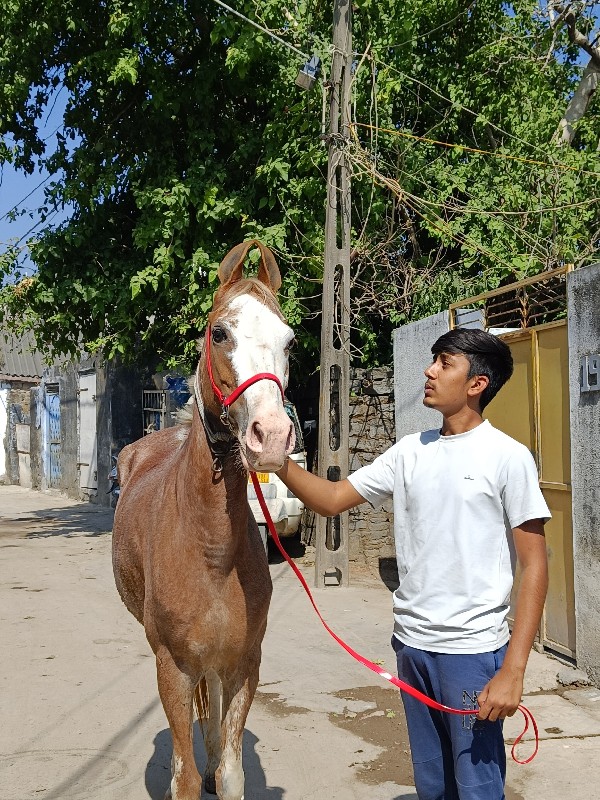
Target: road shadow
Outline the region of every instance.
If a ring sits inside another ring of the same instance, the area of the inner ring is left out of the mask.
[[[245,780],[245,796],[257,800],[283,800],[284,790],[280,787],[268,787],[256,748],[259,740],[250,730],[244,729],[242,752]],[[154,739],[154,752],[149,761],[145,773],[145,784],[150,800],[163,800],[171,779],[172,738],[170,730],[167,728],[160,731]],[[203,773],[206,763],[206,756],[198,723],[194,723],[194,752],[199,772]],[[201,796],[202,800],[215,800],[216,795],[208,794],[203,788]]]
[[[292,536],[280,539],[283,548],[290,558],[297,559],[304,557],[306,550],[306,546],[301,542],[299,533]],[[268,552],[268,559],[269,563],[274,564],[283,563],[284,559],[277,547],[271,536],[269,536],[267,544]]]
[[[82,506],[62,507],[51,507],[0,517],[0,535],[31,539],[46,538],[61,536],[65,537],[80,536],[92,538],[110,534],[113,526],[114,510],[89,504]]]
[[[393,593],[399,586],[399,577],[396,557],[387,558],[379,558],[378,568],[379,574],[385,586]]]

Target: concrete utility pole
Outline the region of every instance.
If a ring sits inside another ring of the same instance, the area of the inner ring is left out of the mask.
[[[351,66],[352,60],[351,0],[334,0],[333,56],[329,89],[328,165],[322,316],[318,464],[319,475],[338,481],[347,476],[349,467],[349,450],[350,290],[350,244],[351,214],[350,171],[345,147],[349,138]],[[315,586],[332,585],[349,586],[348,511],[334,518],[317,517],[315,567]]]

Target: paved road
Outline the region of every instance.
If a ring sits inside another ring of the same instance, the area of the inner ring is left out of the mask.
[[[121,604],[113,584],[110,560],[112,514],[97,507],[15,487],[0,486],[0,771],[0,800],[161,800],[169,783],[170,735],[156,690],[153,660],[141,628]],[[271,565],[274,593],[264,651],[259,690],[249,716],[243,741],[247,800],[415,800],[403,714],[396,691],[348,657],[325,633],[289,566],[274,559]],[[531,766],[509,765],[507,800],[596,800],[600,795],[600,691],[571,684],[580,674],[545,656],[533,652],[527,677],[526,702],[538,718],[542,739],[539,755]],[[316,599],[330,626],[360,652],[392,671],[395,663],[390,647],[391,592],[376,576],[359,575],[350,589],[318,589]],[[520,720],[507,722],[507,740],[516,735]],[[297,561],[312,584],[312,569],[300,557]],[[196,753],[201,766],[204,758],[200,743]],[[566,686],[556,682],[559,671]]]

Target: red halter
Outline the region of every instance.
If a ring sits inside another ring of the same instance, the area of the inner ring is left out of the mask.
[[[261,380],[267,379],[275,382],[281,392],[282,400],[284,399],[284,391],[281,383],[278,377],[271,373],[259,373],[246,380],[241,384],[229,395],[226,397],[216,384],[213,376],[210,352],[211,342],[211,327],[209,323],[205,336],[206,348],[206,357],[207,369],[212,388],[215,395],[221,404],[222,408],[221,420],[226,424],[229,424],[229,408],[243,393],[247,388]]]

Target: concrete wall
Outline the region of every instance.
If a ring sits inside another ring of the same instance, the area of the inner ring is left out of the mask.
[[[116,362],[110,362],[97,371],[98,416],[97,420],[98,440],[98,493],[94,502],[107,506],[114,505],[114,498],[107,493],[109,485],[107,476],[112,466],[112,455],[116,456],[124,446],[142,437],[143,433],[142,392],[144,388],[152,388],[151,368],[131,367],[121,365]]]
[[[572,482],[577,664],[580,668],[585,669],[596,685],[600,683],[600,391],[582,391],[580,362],[582,357],[600,353],[600,264],[570,273],[567,282],[569,353],[570,374],[569,378],[570,400]]]
[[[450,326],[449,312],[441,312],[425,319],[408,324],[394,331],[394,383],[396,440],[408,434],[430,429],[441,425],[442,418],[440,414],[423,406],[424,369],[431,363],[431,347],[437,338],[448,331]]]
[[[113,362],[107,364],[101,356],[83,357],[80,362],[68,363],[49,369],[44,377],[44,384],[58,384],[61,401],[62,474],[60,491],[76,499],[88,500],[101,505],[110,505],[113,497],[107,493],[109,487],[108,474],[112,465],[111,456],[116,454],[127,444],[142,436],[142,388],[152,385],[150,368],[125,367]],[[96,422],[98,486],[96,490],[84,490],[80,489],[78,460],[79,456],[78,403],[79,373],[94,370],[96,374]]]
[[[31,389],[30,408],[31,406],[30,433],[30,450],[31,472],[31,480],[32,488],[39,491],[44,488],[43,435],[42,425],[43,397],[44,390],[42,384]]]

